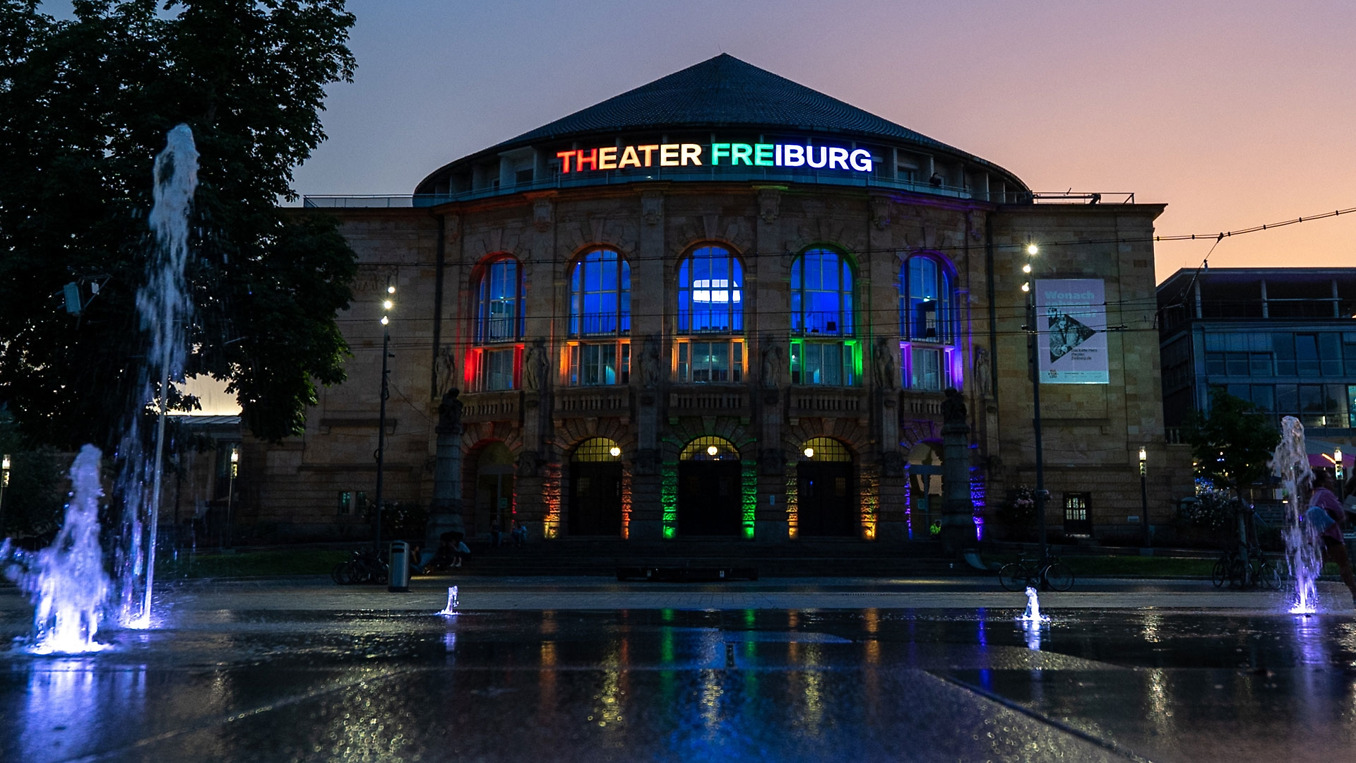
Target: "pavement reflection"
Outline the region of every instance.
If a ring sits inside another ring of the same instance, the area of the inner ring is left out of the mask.
[[[438,615],[441,600],[370,592],[336,596],[330,588],[200,586],[167,592],[165,624],[156,630],[112,632],[113,649],[80,658],[37,657],[12,646],[0,653],[0,760],[188,758],[286,760],[638,759],[867,760],[1111,760],[1342,759],[1356,741],[1356,619],[1349,613],[1299,617],[1268,609],[1115,607],[1112,593],[1099,606],[1061,607],[1057,596],[1042,604],[1052,621],[1028,627],[1017,620],[1025,602],[1009,596],[1010,606],[935,607],[924,597],[921,606],[575,608],[567,586],[554,592],[556,608],[477,609],[475,583],[466,583],[457,615]],[[0,588],[0,627],[11,637],[23,634],[26,614]],[[760,587],[757,596],[790,597],[795,591]],[[1160,597],[1179,602],[1175,586]]]

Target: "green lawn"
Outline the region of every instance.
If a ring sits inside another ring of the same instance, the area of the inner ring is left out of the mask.
[[[296,548],[279,548],[234,553],[217,551],[190,553],[181,551],[177,559],[172,555],[160,555],[157,559],[157,576],[163,580],[226,577],[275,576],[326,574],[338,563],[350,557],[351,550]]]

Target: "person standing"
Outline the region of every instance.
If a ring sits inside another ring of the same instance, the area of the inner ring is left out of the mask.
[[[1345,512],[1335,493],[1336,483],[1333,474],[1326,470],[1317,470],[1315,474],[1314,491],[1309,500],[1310,508],[1307,516],[1323,542],[1323,557],[1325,562],[1335,563],[1338,567],[1342,580],[1351,593],[1354,607],[1356,604],[1356,577],[1353,573],[1351,562],[1345,546],[1342,528],[1345,521]]]

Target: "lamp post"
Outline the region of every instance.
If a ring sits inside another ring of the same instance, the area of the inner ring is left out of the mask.
[[[234,482],[238,474],[239,454],[238,445],[232,445],[229,458],[230,462],[228,485],[228,498],[226,516],[226,545],[232,545],[233,527],[233,504]]]
[[[1039,546],[1042,560],[1048,556],[1047,539],[1047,524],[1045,508],[1046,494],[1044,484],[1041,413],[1040,402],[1040,382],[1037,333],[1037,321],[1034,282],[1030,277],[1033,270],[1032,262],[1039,252],[1038,245],[1029,242],[1026,248],[1028,260],[1022,267],[1022,271],[1029,279],[1022,284],[1022,290],[1026,295],[1028,352],[1030,376],[1033,387],[1033,418],[1036,482],[1034,500],[1038,523]]]
[[[1139,470],[1141,485],[1141,497],[1142,519],[1144,527],[1144,548],[1151,548],[1151,533],[1147,503],[1147,454],[1146,447],[1142,446],[1138,450]]]
[[[4,523],[4,495],[10,479],[11,459],[9,454],[4,454],[2,459],[0,459],[0,535],[3,535]]]
[[[394,295],[397,288],[388,282],[386,290],[387,294],[382,303],[382,314],[380,322],[383,327],[383,342],[380,390],[378,442],[376,452],[375,524],[374,550],[379,559],[381,553],[381,533],[383,501],[384,449],[385,432],[386,404],[389,397],[388,367],[390,335],[389,333],[390,313],[394,306]]]
[[[1334,456],[1335,467],[1334,474],[1338,490],[1339,498],[1344,498],[1343,492],[1344,484],[1344,476],[1343,455],[1340,447],[1334,450]]]

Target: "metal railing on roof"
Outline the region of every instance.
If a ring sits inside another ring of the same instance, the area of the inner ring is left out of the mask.
[[[551,178],[504,186],[497,184],[478,189],[434,194],[400,195],[305,195],[302,205],[309,208],[392,208],[431,207],[447,203],[470,201],[526,192],[653,182],[715,182],[798,183],[845,187],[874,188],[903,191],[957,199],[987,201],[1000,204],[1031,204],[1034,196],[1030,191],[986,192],[975,189],[933,184],[928,181],[905,180],[832,172],[798,172],[770,169],[754,169],[733,171],[728,167],[698,169],[656,168],[643,174],[632,171],[589,172],[585,175],[556,175]]]

